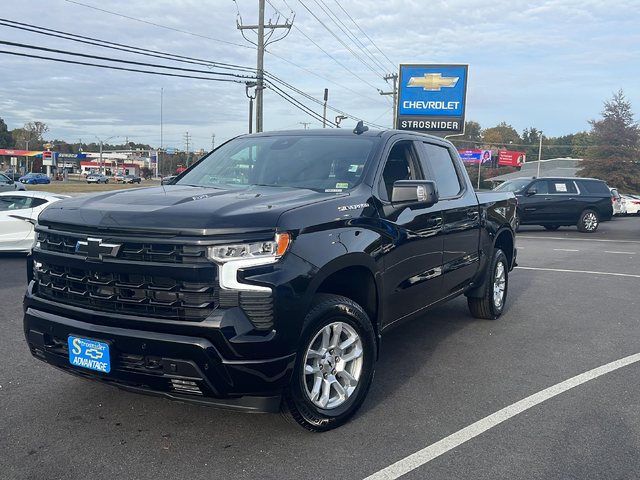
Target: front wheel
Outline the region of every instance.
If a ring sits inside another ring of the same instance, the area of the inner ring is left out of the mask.
[[[600,220],[599,216],[597,212],[593,210],[588,209],[583,211],[577,224],[578,230],[583,233],[594,233],[597,229],[599,225]]]
[[[494,249],[493,255],[485,283],[484,295],[480,298],[472,297],[467,297],[468,307],[472,315],[477,318],[494,320],[500,317],[503,313],[508,291],[508,262],[504,252],[500,249]]]
[[[286,418],[313,432],[324,432],[340,426],[348,421],[363,403],[373,378],[376,356],[376,344],[374,330],[370,320],[362,307],[348,298],[336,295],[318,294],[314,299],[306,316],[291,383],[283,392],[282,411]]]

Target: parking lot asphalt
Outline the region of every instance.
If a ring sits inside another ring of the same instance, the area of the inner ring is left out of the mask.
[[[527,397],[590,370],[640,352],[638,312],[640,305],[640,217],[605,222],[595,235],[581,234],[573,227],[551,232],[535,227],[523,227],[518,236],[519,266],[511,273],[506,313],[498,321],[479,321],[469,315],[464,297],[457,299],[385,335],[372,391],[358,415],[348,425],[324,434],[311,434],[285,422],[277,415],[248,415],[182,404],[126,392],[66,375],[30,357],[22,333],[21,299],[26,280],[24,256],[13,255],[0,256],[0,477],[14,479],[188,478],[289,479],[307,478],[322,479],[365,478]],[[403,478],[473,479],[554,478],[640,478],[640,363],[633,363],[589,381],[527,409],[410,471]]]

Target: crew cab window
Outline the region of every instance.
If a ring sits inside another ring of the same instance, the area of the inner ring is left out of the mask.
[[[29,208],[35,208],[45,204],[49,202],[48,201],[44,199],[40,198],[34,198],[30,199],[32,200],[29,206]]]
[[[426,159],[429,169],[434,177],[433,180],[437,183],[438,193],[440,198],[454,197],[458,195],[462,188],[453,160],[448,149],[444,147],[424,142],[424,146],[427,158]]]
[[[561,181],[553,180],[549,182],[550,186],[549,193],[554,194],[573,194],[577,193],[577,191],[573,181]]]
[[[380,191],[381,196],[386,200],[392,199],[393,186],[396,181],[401,180],[414,180],[423,179],[422,173],[419,170],[416,154],[413,146],[413,142],[409,141],[400,141],[394,145],[389,153],[381,178]]]
[[[0,196],[0,211],[5,211],[26,209],[31,207],[32,197],[14,196]]]

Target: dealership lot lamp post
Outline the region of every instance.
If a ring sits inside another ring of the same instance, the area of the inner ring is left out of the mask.
[[[94,135],[94,136],[99,142],[100,147],[99,160],[99,173],[102,174],[103,162],[103,144],[110,140],[111,139],[118,137],[120,135],[115,135],[107,138],[103,141],[98,137]]]
[[[542,137],[543,133],[544,132],[540,131],[540,138],[539,151],[539,155],[537,169],[537,173],[536,178],[539,178],[540,176],[540,169],[541,157],[542,141]]]

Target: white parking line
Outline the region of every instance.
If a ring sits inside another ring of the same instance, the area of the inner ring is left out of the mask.
[[[552,250],[557,251],[574,252],[579,252],[579,250],[575,249],[554,249]]]
[[[564,269],[545,268],[519,266],[515,269],[531,270],[544,271],[558,272],[567,273],[577,273],[590,274],[605,275],[627,277],[640,278],[640,275],[619,273],[593,271],[572,270]]]
[[[629,252],[611,251],[605,251],[605,253],[615,254],[619,254],[634,255],[637,253],[635,252]]]
[[[636,243],[640,244],[640,241],[628,240],[613,240],[603,239],[581,238],[557,237],[551,237],[539,236],[541,237],[533,236],[529,236],[517,235],[516,239],[523,239],[546,240],[559,240],[582,241],[600,242],[621,243]]]
[[[640,361],[640,352],[593,369],[564,381],[523,399],[490,415],[439,441],[369,476],[364,480],[389,480],[396,479],[442,455],[507,420],[543,402],[582,384],[606,374]]]

